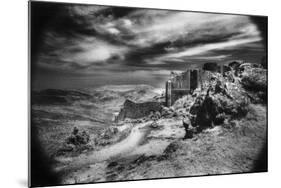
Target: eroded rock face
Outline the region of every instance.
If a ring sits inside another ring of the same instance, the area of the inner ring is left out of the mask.
[[[242,87],[237,83],[233,83],[231,79],[224,78],[218,74],[213,74],[212,78],[208,84],[206,94],[203,92],[196,98],[194,103],[190,109],[190,119],[192,126],[199,127],[199,129],[202,129],[216,125],[223,124],[226,119],[241,117],[245,116],[247,113],[247,108],[248,102],[247,97],[243,94],[245,93]]]
[[[152,101],[140,103],[136,103],[130,100],[126,100],[123,106],[116,119],[116,121],[121,121],[126,119],[127,118],[134,119],[141,118],[147,116],[152,112],[162,111],[161,110],[161,103]]]

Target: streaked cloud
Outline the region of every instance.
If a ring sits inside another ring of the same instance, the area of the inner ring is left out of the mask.
[[[225,50],[229,48],[233,49],[234,48],[241,45],[261,41],[261,38],[259,37],[255,37],[253,38],[239,39],[231,40],[224,42],[214,43],[196,46],[194,47],[185,49],[185,50],[174,53],[170,53],[166,55],[165,55],[155,58],[156,61],[167,60],[173,60],[182,58],[191,57],[192,60],[192,56],[200,55],[204,55],[211,51],[213,51],[223,49]],[[200,58],[202,59],[214,59],[214,58],[207,56],[205,57]],[[220,60],[228,56],[218,56],[216,57],[220,57]]]
[[[52,12],[52,20],[48,20],[40,30],[41,31],[39,44],[35,56],[37,57],[34,63],[37,67],[51,71],[56,71],[65,74],[96,75],[94,76],[115,75],[118,80],[123,75],[131,75],[133,80],[137,75],[139,81],[149,74],[163,78],[172,70],[179,70],[184,69],[186,65],[191,63],[214,62],[220,62],[244,58],[247,61],[258,62],[266,52],[263,45],[260,31],[250,16],[217,14],[193,12],[184,12],[164,10],[139,9],[131,8],[99,6],[89,5],[53,4],[54,8]],[[40,9],[45,10],[43,5]],[[46,16],[50,12],[46,11]]]

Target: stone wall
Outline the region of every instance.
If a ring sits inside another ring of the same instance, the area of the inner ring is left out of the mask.
[[[140,103],[136,103],[132,101],[127,99],[124,104],[123,107],[116,118],[115,121],[121,121],[127,119],[125,118],[135,119],[144,117],[149,115],[152,110],[154,112],[162,110],[161,109],[161,103],[152,101]]]

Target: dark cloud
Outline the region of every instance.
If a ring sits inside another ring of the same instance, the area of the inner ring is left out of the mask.
[[[267,52],[267,19],[260,17],[255,17],[239,15],[230,15],[162,10],[141,9],[121,7],[117,7],[39,2],[31,2],[31,44],[32,74],[36,75],[36,79],[46,79],[48,74],[63,81],[59,83],[69,83],[68,78],[75,77],[74,81],[81,82],[85,77],[94,79],[103,83],[102,77],[107,76],[112,77],[118,84],[124,81],[145,80],[145,76],[154,79],[152,84],[156,85],[166,76],[170,70],[182,70],[189,64],[201,64],[207,62],[224,62],[237,59],[242,59],[252,62],[258,62]],[[130,79],[121,78],[130,75]],[[41,72],[45,77],[37,73]]]

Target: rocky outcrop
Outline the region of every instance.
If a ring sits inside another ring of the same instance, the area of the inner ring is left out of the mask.
[[[241,75],[241,83],[244,88],[248,91],[248,95],[252,101],[252,102],[257,103],[262,103],[267,102],[267,70],[262,68],[253,68],[249,67],[251,68],[246,68]]]
[[[208,72],[207,78],[204,83],[202,90],[196,98],[189,111],[191,124],[200,129],[222,124],[233,119],[238,119],[246,115],[248,111],[248,103],[263,103],[267,101],[267,70],[262,68],[259,64],[233,62],[228,66],[232,69],[222,75],[217,73]]]
[[[249,103],[263,103],[267,101],[267,70],[262,68],[260,64],[248,63],[244,63],[239,61],[235,61],[226,66],[228,69],[221,74],[221,73],[209,71],[205,71],[203,75],[203,82],[200,90],[196,90],[192,93],[177,100],[171,108],[163,108],[161,112],[162,117],[167,118],[179,117],[180,118],[188,116],[191,125],[200,131],[200,130],[217,125],[227,124],[235,119],[239,119],[245,116],[248,112]]]
[[[235,70],[244,62],[238,61],[233,61],[229,63],[228,66]]]
[[[263,91],[263,92],[267,90],[267,85],[266,70],[261,68],[248,68],[242,73],[242,77],[241,82],[244,87],[249,90],[258,91]]]
[[[238,118],[247,115],[247,108],[248,102],[247,98],[243,89],[237,82],[234,83],[226,78],[224,78],[219,74],[212,74],[212,79],[205,84],[205,93],[203,90],[200,95],[196,97],[195,101],[190,109],[190,119],[192,126],[198,127],[199,129],[203,129],[209,127],[222,124],[227,120],[234,118]]]
[[[152,111],[153,112],[161,111],[161,103],[152,101],[140,103],[136,103],[132,101],[127,99],[124,103],[123,107],[116,118],[117,123],[119,121],[125,120],[126,118],[135,119],[144,117],[150,115]]]

